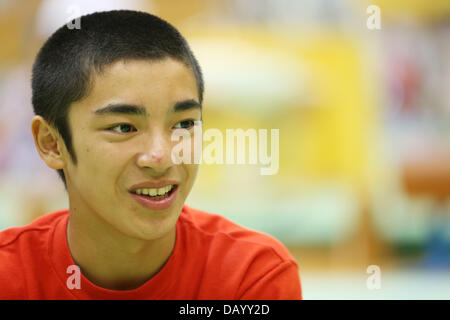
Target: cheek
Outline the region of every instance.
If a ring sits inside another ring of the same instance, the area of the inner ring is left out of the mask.
[[[193,132],[189,138],[181,138],[181,140],[172,142],[171,148],[170,150],[174,157],[182,159],[188,163],[194,164],[198,164],[201,158],[202,151],[203,149],[201,136],[195,136]],[[195,165],[193,165],[186,169],[189,172],[196,171],[198,166],[196,165],[195,168],[191,168]]]
[[[193,187],[197,174],[199,167],[200,166],[196,164],[192,164],[190,165],[184,165],[184,186],[182,189],[181,197],[180,200],[184,202],[190,193]]]
[[[193,187],[192,186],[195,180],[199,167],[199,165],[197,164],[190,164],[192,165],[187,165],[185,166],[186,176],[186,182],[189,187]]]
[[[78,166],[81,171],[81,175],[88,181],[96,181],[96,184],[101,183],[111,183],[117,176],[120,169],[124,154],[116,151],[112,144],[103,144],[92,142],[81,145],[79,149],[80,153],[78,157]]]

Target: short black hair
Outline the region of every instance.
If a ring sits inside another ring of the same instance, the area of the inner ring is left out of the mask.
[[[160,18],[145,12],[126,10],[115,10],[113,11],[98,12],[80,17],[80,29],[70,28],[66,25],[59,28],[44,44],[40,50],[33,65],[32,76],[32,103],[35,114],[41,116],[55,128],[61,136],[75,164],[77,160],[73,147],[71,132],[67,118],[70,105],[86,96],[92,85],[92,72],[100,72],[107,66],[119,60],[129,60],[142,59],[156,61],[169,57],[181,62],[193,70],[197,85],[199,102],[202,103],[204,87],[203,76],[199,65],[185,39],[172,25]],[[57,172],[67,188],[63,170]]]

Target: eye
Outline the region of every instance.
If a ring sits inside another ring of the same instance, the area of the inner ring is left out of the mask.
[[[115,126],[114,126],[108,129],[118,133],[127,133],[137,131],[135,127],[129,124],[119,124]]]
[[[195,124],[194,120],[186,120],[178,122],[175,126],[175,128],[180,129],[180,128],[184,129],[188,129],[192,128]]]

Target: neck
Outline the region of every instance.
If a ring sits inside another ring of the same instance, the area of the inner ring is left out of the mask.
[[[80,268],[83,275],[96,285],[111,290],[131,290],[139,287],[155,275],[164,265],[172,253],[175,243],[176,231],[175,227],[167,234],[160,238],[152,240],[139,239],[130,237],[122,233],[94,214],[84,215],[80,212],[71,211],[67,231],[67,238],[70,251],[74,261]]]

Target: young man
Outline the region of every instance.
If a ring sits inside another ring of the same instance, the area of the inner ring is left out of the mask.
[[[198,164],[176,163],[171,156],[175,142],[170,138],[174,130],[183,129],[193,133],[194,126],[201,121],[203,81],[199,66],[183,37],[169,23],[149,14],[131,11],[110,11],[81,16],[81,29],[69,29],[64,25],[52,35],[41,49],[34,64],[32,81],[34,116],[31,126],[37,150],[49,168],[56,169],[65,183],[69,198],[69,209],[43,215],[26,227],[10,228],[0,233],[0,298],[7,299],[301,299],[301,289],[297,265],[294,259],[282,244],[270,236],[243,228],[222,217],[191,208],[183,204],[196,178]]]

